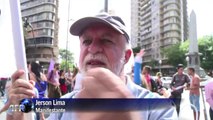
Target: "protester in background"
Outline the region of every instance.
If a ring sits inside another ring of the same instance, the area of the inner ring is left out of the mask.
[[[65,75],[65,71],[64,70],[60,70],[59,74],[60,78],[59,77],[60,88],[62,95],[65,95],[67,92],[67,84],[66,86],[67,81]]]
[[[71,92],[72,90],[72,73],[70,69],[70,67],[67,72],[68,73],[65,73],[66,80],[67,92]]]
[[[51,71],[48,75],[48,98],[60,98],[61,94],[61,91],[59,85],[60,85],[59,80],[59,66],[61,66],[57,63],[54,64],[54,69],[52,70]]]
[[[206,100],[209,104],[210,106],[209,111],[210,119],[213,120],[213,81],[210,82],[205,85],[205,92]]]
[[[162,73],[161,72],[157,72],[156,75],[157,79],[155,80],[157,87],[157,93],[166,98],[169,98],[171,94],[169,90],[166,89],[163,85],[163,83],[161,79],[162,75]]]
[[[186,86],[185,85],[186,83],[188,87],[190,84],[190,79],[188,75],[183,72],[184,69],[182,64],[178,64],[177,69],[177,73],[174,74],[170,85],[172,91],[171,94],[170,98],[175,98],[174,101],[175,99],[176,109],[179,116],[180,106],[181,100],[182,96],[181,96],[183,92],[183,90]]]
[[[35,82],[35,86],[37,89],[39,93],[39,98],[43,98],[48,96],[45,95],[45,92],[47,88],[47,79],[45,75],[41,72],[41,68],[39,64],[35,62],[32,62],[31,64],[31,68],[30,79],[34,80]]]
[[[200,90],[199,92],[200,86],[200,77],[195,73],[195,69],[193,67],[189,67],[188,69],[188,73],[191,77],[191,81],[189,89],[190,91],[190,103],[195,106],[196,110],[193,108],[194,120],[199,120],[200,116]],[[198,117],[198,119],[196,119],[196,118],[196,113]]]
[[[142,70],[141,77],[141,81],[142,85],[141,83],[142,87],[143,87],[151,91],[151,87],[150,76],[148,72],[149,71],[152,69],[148,66],[144,66]],[[146,79],[146,77],[147,77],[147,78]],[[149,82],[149,83],[148,84],[148,82]]]
[[[44,73],[43,73],[46,77],[47,79],[48,77],[48,70],[44,70]]]
[[[5,93],[5,86],[7,82],[8,78],[5,77],[3,78],[4,77],[0,78],[0,88],[1,96],[3,97]]]
[[[150,74],[151,70],[151,67],[146,65],[146,66],[143,67],[141,79],[142,83],[142,87],[143,87],[153,92],[157,92],[157,85],[155,81],[151,76]]]
[[[141,75],[142,59],[143,55],[145,54],[144,49],[141,49],[139,53],[137,53],[134,59],[134,66],[132,66],[132,74],[134,75],[129,76],[132,78],[133,76],[134,83],[138,85],[146,87],[145,86],[145,85],[141,80],[142,76]]]
[[[41,65],[40,67],[39,63],[33,62],[30,65],[29,70],[30,68],[30,80],[34,80],[35,82],[35,86],[38,91],[39,97],[37,98],[44,98],[46,97],[45,92],[47,88],[47,84],[46,80],[47,81],[46,77],[41,71]],[[36,113],[37,119],[38,120],[45,120],[44,114],[42,113]]]
[[[161,72],[157,72],[156,74],[156,78],[157,77],[155,81],[157,85],[157,89],[159,90],[157,90],[160,95],[164,94],[162,93],[163,85],[162,81],[161,80],[162,75]]]
[[[156,82],[158,89],[159,89],[163,88],[163,84],[161,80],[162,75],[161,72],[157,72],[156,75],[157,79],[156,77]]]
[[[112,16],[106,13],[103,13],[96,16],[90,17],[86,17],[79,20],[72,24],[70,31],[74,35],[79,36],[80,42],[80,49],[79,68],[81,73],[83,77],[82,82],[82,89],[67,94],[62,97],[65,98],[71,98],[75,99],[80,98],[97,98],[101,99],[104,98],[127,99],[136,98],[140,99],[145,98],[159,98],[159,96],[154,94],[151,92],[135,84],[125,75],[124,70],[124,66],[128,61],[132,53],[128,46],[129,46],[130,42],[129,36],[125,28],[125,25],[121,18],[117,16]],[[123,110],[115,111],[73,111],[61,113],[54,113],[49,116],[48,120],[58,120],[56,119],[65,120],[71,119],[74,120],[157,120],[161,119],[172,120],[177,119],[177,114],[174,107],[171,101],[167,101],[162,107],[160,103],[144,104],[142,110],[134,111],[136,110],[121,111]],[[15,101],[11,100],[7,105],[9,108],[9,103],[13,104],[17,104],[22,97],[18,96],[25,94],[28,98],[32,96],[31,84],[27,82],[22,83],[25,87],[20,86],[21,81],[25,81],[22,79],[18,79],[23,73],[18,71],[13,75],[17,78],[13,78],[13,83],[17,85],[12,87],[12,90],[9,95],[9,98],[14,98],[19,99]],[[14,90],[19,89],[20,87],[30,92],[23,92],[21,93]],[[19,116],[20,120],[24,116],[15,112],[10,116]]]
[[[77,75],[79,73],[79,70],[78,67],[75,67],[73,71],[72,79],[71,78],[72,88],[74,90],[74,88],[77,80]],[[79,80],[79,81],[81,81]],[[79,78],[78,78],[79,79]]]

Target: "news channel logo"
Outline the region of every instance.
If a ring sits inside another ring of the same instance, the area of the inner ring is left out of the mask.
[[[28,99],[22,99],[20,103],[20,107],[21,105],[20,109],[22,113],[23,112],[27,113],[33,110],[34,109],[34,105],[32,100]]]
[[[27,113],[33,110],[34,108],[34,104],[32,100],[28,99],[23,99],[21,100],[19,105],[10,105],[10,108],[8,108],[12,111],[18,111],[22,112]]]

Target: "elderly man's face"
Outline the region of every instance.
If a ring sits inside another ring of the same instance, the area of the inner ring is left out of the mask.
[[[131,50],[126,50],[126,41],[125,37],[113,29],[105,25],[101,24],[97,24],[91,26],[86,29],[80,37],[80,49],[81,47],[80,54],[80,58],[79,60],[81,72],[85,72],[89,69],[97,67],[103,67],[108,69],[115,73],[115,74],[120,75],[121,71],[123,70],[124,64],[128,61],[131,54]]]

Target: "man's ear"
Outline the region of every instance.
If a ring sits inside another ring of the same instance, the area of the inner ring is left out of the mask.
[[[127,49],[125,52],[125,64],[128,62],[132,54],[132,50],[131,49]]]

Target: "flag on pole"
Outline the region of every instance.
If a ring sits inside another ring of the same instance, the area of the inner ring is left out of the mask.
[[[54,69],[54,65],[55,63],[53,59],[51,59],[48,70],[48,74],[50,74],[50,72]]]
[[[16,68],[14,52],[13,38],[12,33],[12,28],[11,21],[10,10],[9,1],[7,0],[0,0],[0,7],[1,11],[0,20],[0,38],[1,42],[0,47],[0,54],[1,58],[0,63],[0,77],[11,77],[11,75],[15,72],[17,68]]]
[[[54,73],[51,73],[54,68],[54,65],[55,63],[53,59],[51,59],[48,70],[48,72],[47,77],[48,75],[47,80],[49,83],[53,83],[53,80],[52,82],[51,78],[53,74]]]
[[[23,79],[28,80],[28,72],[26,58],[25,48],[23,32],[22,21],[21,15],[20,0],[10,0],[10,9],[11,15],[12,31],[14,45],[15,57],[16,61],[16,65],[17,69],[23,69],[25,72],[26,73],[22,76],[20,77]],[[34,120],[33,113],[29,113],[24,115],[24,118],[28,120]]]

